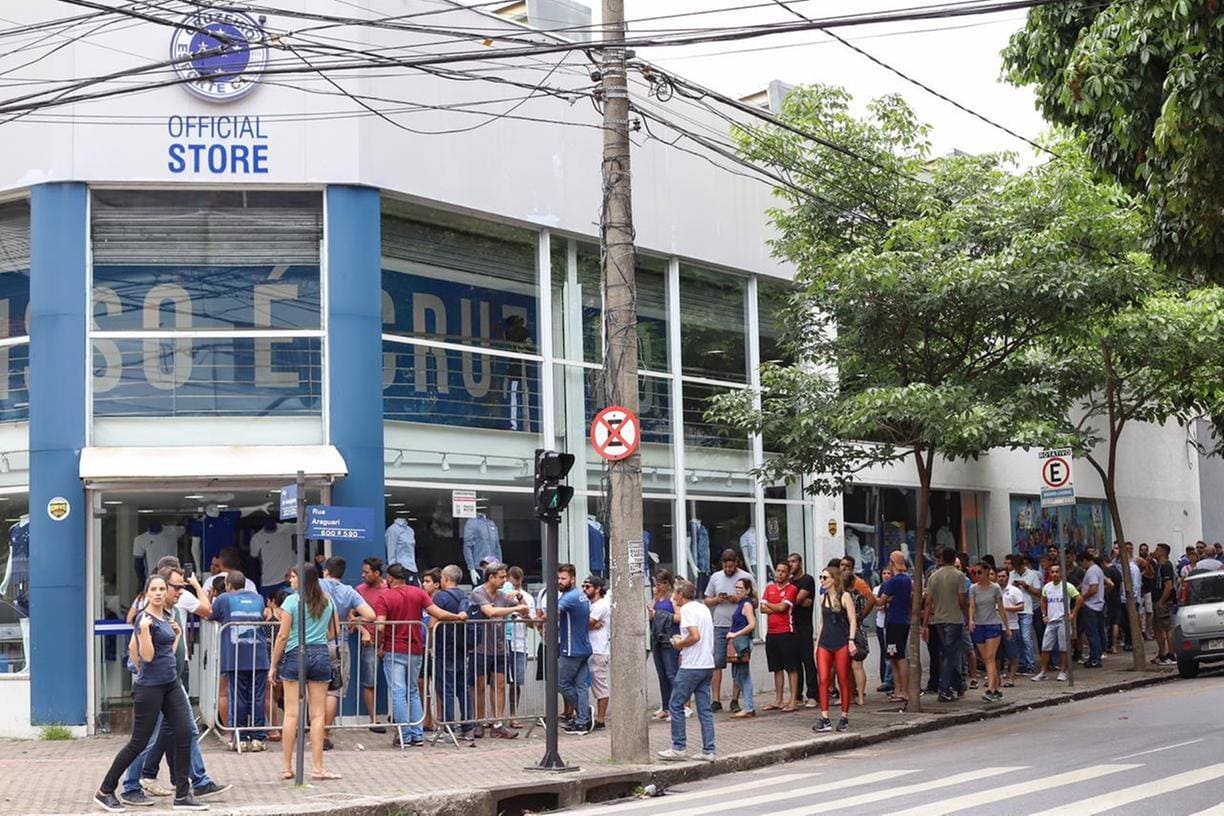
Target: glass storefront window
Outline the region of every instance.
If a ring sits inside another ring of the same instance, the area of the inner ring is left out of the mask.
[[[180,190],[94,190],[91,204],[92,280],[93,416],[98,417],[160,417],[321,416],[323,385],[322,288],[320,266],[323,218],[320,192]],[[209,332],[226,332],[225,337],[208,337]]]
[[[29,522],[27,493],[11,494],[0,494],[0,675],[26,673],[29,648]]]
[[[28,202],[22,200],[0,204],[0,345],[0,422],[21,421],[28,419],[29,412],[28,395],[29,344],[28,339],[30,216]]]
[[[680,308],[683,375],[742,383],[747,381],[747,359],[745,293],[747,279],[732,274],[699,269],[681,264],[680,271]]]
[[[539,364],[528,360],[384,340],[383,372],[384,416],[388,420],[539,434],[541,419]]]
[[[385,200],[382,227],[384,267],[382,278],[384,332],[400,336],[532,354],[538,351],[538,314],[536,274],[536,233],[524,230],[416,208]]]
[[[483,490],[474,483],[471,488],[477,491],[477,519],[453,518],[451,490],[388,485],[387,490],[385,523],[388,528],[400,517],[413,529],[416,543],[416,560],[419,571],[454,564],[463,570],[466,584],[473,582],[472,570],[478,569],[480,556],[492,553],[509,566],[521,566],[528,582],[534,584],[541,582],[542,554],[540,542],[540,522],[534,517],[533,496],[529,493],[512,493]]]
[[[652,575],[659,569],[675,570],[675,555],[672,531],[673,527],[672,501],[661,499],[644,499],[643,504],[643,540],[647,560],[646,567],[648,573]],[[591,572],[607,577],[609,573],[608,549],[609,545],[608,504],[602,496],[587,497],[586,536],[587,557]],[[577,498],[570,508],[576,509],[582,506],[582,500]],[[571,558],[577,557],[571,552]]]
[[[794,285],[789,282],[758,276],[758,312],[760,355],[761,362],[772,362],[790,365],[794,363],[794,356],[782,344],[782,328],[783,312],[789,305],[788,301],[795,291]]]
[[[710,400],[716,395],[729,392],[731,388],[698,383],[683,382],[683,424],[686,445],[690,447],[740,449],[747,450],[749,442],[747,436],[738,433],[719,423],[710,421],[706,415],[710,405]]]
[[[695,580],[703,593],[709,574],[721,568],[720,557],[723,550],[730,549],[738,553],[745,569],[755,576],[757,572],[756,551],[756,532],[753,526],[753,503],[696,499],[687,501],[685,540],[688,551],[688,571],[690,580]]]
[[[205,416],[320,416],[323,386],[321,340],[317,338],[244,338],[216,340],[167,335],[161,338],[131,339],[93,339],[93,375],[94,415],[98,417],[134,416],[147,417]]]

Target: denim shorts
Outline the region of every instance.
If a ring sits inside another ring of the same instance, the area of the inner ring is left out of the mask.
[[[1004,656],[1008,661],[1020,659],[1022,646],[1020,630],[1018,629],[1011,629],[1011,637],[1004,639],[1003,644]]]
[[[726,635],[731,630],[730,627],[714,627],[714,644],[713,649],[714,667],[718,669],[726,668],[727,662]]]
[[[1002,637],[1002,625],[976,625],[971,634],[972,642],[977,645],[981,645],[985,643],[989,640]]]
[[[380,664],[378,659],[376,647],[372,644],[361,645],[361,684],[363,688],[376,688]]]
[[[329,682],[331,678],[331,663],[327,644],[307,644],[306,649],[306,680],[310,682]],[[278,669],[278,674],[282,680],[293,681],[299,681],[298,671],[299,665],[298,651],[295,649],[285,654]]]
[[[512,651],[507,657],[507,679],[515,685],[520,686],[524,685],[527,679],[527,652]]]

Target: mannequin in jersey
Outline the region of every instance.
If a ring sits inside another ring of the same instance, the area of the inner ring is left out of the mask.
[[[288,587],[287,574],[289,570],[296,562],[295,523],[278,524],[274,519],[268,519],[260,530],[252,535],[249,543],[251,557],[259,559],[261,567],[261,593],[270,598],[279,589]]]

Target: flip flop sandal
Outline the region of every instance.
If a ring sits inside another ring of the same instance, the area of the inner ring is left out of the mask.
[[[294,779],[296,775],[294,771],[283,771],[281,779],[286,780],[290,780]]]
[[[784,710],[783,707],[775,704],[768,704],[762,707],[762,711],[769,711]]]
[[[343,778],[342,775],[328,771],[324,771],[320,773],[312,772],[311,775],[311,779],[317,781],[338,780]]]

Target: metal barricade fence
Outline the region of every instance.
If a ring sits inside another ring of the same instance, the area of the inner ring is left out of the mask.
[[[489,737],[513,739],[524,729],[528,738],[535,728],[543,725],[545,702],[543,678],[537,679],[535,623],[516,617],[460,621],[432,621],[426,674],[432,678],[434,743],[444,735],[457,747],[460,739],[471,740],[482,730]]]
[[[339,655],[342,681],[339,689],[328,689],[328,708],[335,704],[335,715],[328,728],[366,728],[377,723],[403,735],[405,740],[416,738],[428,715],[427,698],[429,661],[424,658],[428,633],[422,621],[350,622],[341,622],[339,636],[328,642],[329,659]],[[268,732],[282,732],[284,707],[283,688],[284,662],[277,668],[276,683],[270,682],[269,671],[275,641],[280,625],[278,621],[245,622],[233,621],[219,626],[209,625],[203,632],[207,657],[200,693],[200,710],[205,723],[241,751],[253,740],[263,740]],[[296,650],[282,660],[297,661]],[[421,701],[418,709],[410,705],[415,696]],[[296,674],[296,662],[288,673]]]

